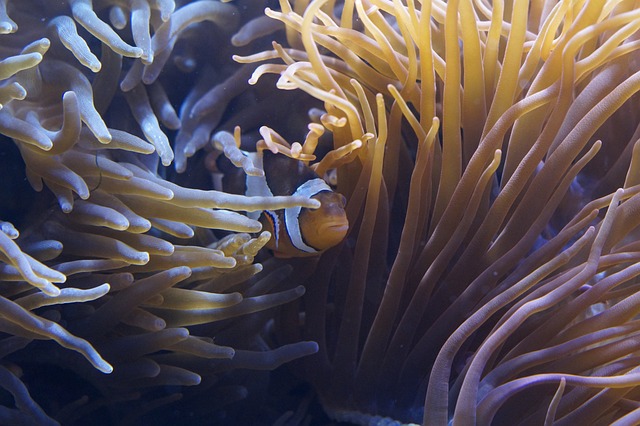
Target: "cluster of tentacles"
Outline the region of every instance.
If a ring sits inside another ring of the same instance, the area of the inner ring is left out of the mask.
[[[636,0],[588,1],[380,0],[238,2],[149,0],[115,1],[68,0],[59,4],[0,0],[0,126],[5,202],[0,229],[0,386],[3,390],[0,422],[25,424],[74,423],[107,411],[112,421],[133,422],[149,413],[189,415],[193,424],[231,420],[223,406],[247,396],[247,388],[263,386],[261,374],[249,374],[242,383],[229,379],[238,368],[271,369],[287,361],[300,380],[310,383],[329,417],[358,424],[636,424],[640,418],[639,275],[640,132],[638,31],[640,27],[640,3]],[[261,173],[240,151],[255,145],[305,162],[346,196],[350,232],[345,242],[317,258],[253,261],[270,236],[241,212],[297,206],[318,207],[312,200],[286,197],[252,198],[215,191],[216,157],[224,155],[247,174]],[[305,400],[295,420],[283,415],[278,424],[292,424],[305,416]],[[63,375],[78,382],[72,388],[51,382]],[[58,389],[59,395],[46,405],[41,395]]]
[[[317,201],[299,197],[246,197],[213,190],[203,159],[194,160],[184,177],[175,174],[187,170],[187,160],[203,148],[213,152],[212,133],[220,131],[217,146],[233,157],[241,141],[227,135],[239,123],[249,132],[261,126],[229,108],[255,117],[267,108],[263,102],[276,89],[252,90],[245,84],[252,69],[232,62],[231,55],[248,37],[238,32],[241,24],[261,15],[265,5],[254,2],[223,3],[208,0],[174,4],[172,0],[93,3],[89,0],[71,0],[63,2],[0,1],[0,128],[4,186],[0,240],[0,386],[3,390],[0,424],[69,424],[87,421],[125,424],[182,398],[187,387],[198,389],[187,396],[206,403],[188,409],[194,423],[222,416],[224,406],[248,395],[243,383],[224,382],[225,373],[237,369],[267,370],[318,350],[313,341],[275,347],[264,340],[264,329],[270,317],[268,309],[301,297],[305,288],[282,286],[290,267],[273,268],[256,276],[264,267],[253,260],[270,236],[243,212],[299,205],[317,208]]]
[[[637,316],[640,311],[639,180],[639,57],[640,4],[636,1],[431,1],[363,0],[292,2],[283,1],[265,14],[287,25],[288,45],[274,42],[273,49],[236,59],[244,63],[261,63],[250,81],[275,73],[279,89],[304,91],[324,103],[323,127],[332,134],[334,151],[356,147],[353,160],[337,169],[337,187],[349,200],[347,211],[352,229],[346,244],[322,257],[316,269],[301,264],[295,276],[308,287],[305,296],[287,309],[276,329],[282,339],[317,341],[319,353],[294,362],[295,372],[313,384],[327,413],[335,419],[360,424],[422,423],[427,425],[518,424],[637,424],[640,413],[640,378]]]

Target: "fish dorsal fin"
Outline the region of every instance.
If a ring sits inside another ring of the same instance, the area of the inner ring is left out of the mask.
[[[269,151],[263,151],[262,166],[265,176],[267,184],[274,196],[281,196],[292,195],[300,186],[306,182],[319,177],[317,174],[301,161],[293,159],[281,154],[274,154]]]
[[[262,176],[254,176],[246,175],[246,195],[250,196],[273,197],[274,195],[269,187],[266,178],[266,173]],[[263,157],[262,152],[246,152],[246,154],[252,161],[255,167],[263,169]],[[257,220],[262,212],[257,211],[255,212],[248,212],[247,216],[252,219]]]

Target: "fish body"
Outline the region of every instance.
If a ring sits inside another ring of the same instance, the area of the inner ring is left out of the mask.
[[[348,222],[345,211],[346,200],[341,194],[334,192],[328,184],[303,162],[282,155],[274,154],[269,151],[261,151],[254,153],[249,153],[254,165],[264,171],[264,176],[246,176],[246,196],[301,196],[318,199],[321,205],[318,209],[308,209],[300,207],[293,207],[281,210],[272,210],[250,213],[250,217],[260,220],[264,229],[271,233],[272,237],[267,245],[278,257],[293,257],[314,256],[340,243],[345,237],[348,230]]]

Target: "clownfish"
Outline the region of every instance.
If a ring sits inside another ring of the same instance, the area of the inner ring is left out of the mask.
[[[278,257],[301,257],[318,255],[341,242],[346,236],[349,225],[345,210],[346,200],[344,196],[334,191],[328,184],[303,162],[283,155],[275,154],[267,150],[242,154],[249,156],[255,166],[264,172],[263,176],[246,176],[244,193],[248,196],[304,196],[318,200],[321,205],[316,209],[293,207],[280,210],[267,210],[260,212],[249,212],[248,216],[261,222],[264,230],[269,231],[272,236],[266,246]],[[228,186],[228,176],[226,172],[223,181],[223,187]]]

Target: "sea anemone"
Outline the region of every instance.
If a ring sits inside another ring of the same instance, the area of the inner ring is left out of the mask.
[[[0,0],[0,126],[4,199],[0,227],[0,388],[0,424],[134,423],[141,419],[196,423],[269,422],[258,406],[267,378],[258,372],[287,363],[299,381],[310,383],[326,413],[335,420],[361,424],[635,424],[640,416],[638,240],[640,185],[638,36],[640,8],[637,0],[500,1],[300,0],[280,3],[158,0],[37,2]],[[297,207],[318,208],[318,202],[302,197],[248,197],[223,192],[210,178],[222,154],[247,175],[262,173],[240,150],[256,146],[304,162],[346,197],[349,233],[345,241],[318,257],[264,260],[269,234],[243,212]],[[232,417],[232,403],[245,398],[255,389],[252,410]]]
[[[267,370],[318,349],[313,341],[275,347],[265,340],[263,331],[270,316],[265,311],[302,296],[304,287],[283,288],[280,284],[292,269],[286,266],[266,271],[253,260],[271,236],[243,212],[299,206],[317,209],[319,202],[305,197],[248,197],[216,191],[198,178],[208,172],[191,174],[181,186],[168,166],[184,171],[195,131],[221,101],[210,103],[194,113],[193,100],[217,84],[226,82],[244,68],[233,63],[229,55],[204,60],[198,51],[202,37],[223,41],[217,45],[231,47],[230,38],[242,19],[249,20],[256,11],[214,1],[199,1],[176,5],[172,0],[101,3],[95,7],[90,0],[70,0],[66,2],[0,2],[0,104],[3,164],[8,168],[0,229],[0,359],[0,385],[3,389],[0,424],[126,423],[183,397],[185,387],[201,385],[184,399],[221,396],[218,402],[189,410],[193,421],[203,421],[226,404],[247,396],[243,383],[221,382],[226,373],[237,368]],[[206,73],[206,84],[184,75]],[[240,89],[227,96],[227,102],[244,91]],[[207,121],[209,133],[220,123]],[[179,76],[182,84],[169,84]]]
[[[326,412],[334,419],[362,424],[422,423],[427,425],[512,424],[635,424],[639,416],[638,325],[638,210],[639,60],[640,6],[637,1],[412,1],[362,0],[280,2],[279,10],[266,9],[266,15],[285,24],[288,46],[275,42],[271,50],[235,59],[244,63],[261,63],[250,80],[253,84],[265,74],[278,74],[278,88],[303,91],[323,102],[325,112],[318,121],[332,137],[332,152],[347,149],[351,152],[336,163],[338,190],[348,198],[347,212],[351,230],[345,244],[323,255],[317,266],[297,265],[308,292],[298,303],[287,306],[275,329],[282,342],[318,341],[319,353],[292,363],[299,377],[312,383]]]

